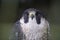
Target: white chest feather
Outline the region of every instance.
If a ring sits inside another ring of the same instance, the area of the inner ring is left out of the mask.
[[[20,21],[23,33],[25,34],[26,38],[26,40],[42,40],[41,37],[45,34],[43,33],[47,33],[47,29],[49,25],[47,21],[43,18],[41,18],[41,23],[39,24],[38,25],[35,18],[32,20],[30,17],[28,23],[24,23],[24,19],[21,19]]]

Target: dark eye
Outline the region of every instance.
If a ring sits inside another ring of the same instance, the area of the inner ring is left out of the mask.
[[[28,21],[29,14],[26,12],[24,14],[24,22],[27,23]]]
[[[36,12],[36,16],[40,16],[40,13],[38,12]]]
[[[36,20],[37,24],[40,24],[41,16],[39,12],[36,12],[35,16],[36,14]]]
[[[26,11],[26,15],[29,15],[28,11],[27,13]]]

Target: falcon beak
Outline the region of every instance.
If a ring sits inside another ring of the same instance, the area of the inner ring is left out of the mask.
[[[35,11],[29,11],[29,17],[33,19],[35,15]]]
[[[30,16],[33,20],[34,16],[33,13],[32,15],[31,13]]]

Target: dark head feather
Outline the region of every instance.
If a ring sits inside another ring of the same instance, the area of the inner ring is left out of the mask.
[[[35,12],[36,20],[37,24],[40,24],[41,17],[45,18],[45,17],[44,13],[40,10],[32,8],[25,10],[23,14],[24,18],[24,22],[27,23],[29,19],[29,15],[28,11],[35,11],[36,13]]]

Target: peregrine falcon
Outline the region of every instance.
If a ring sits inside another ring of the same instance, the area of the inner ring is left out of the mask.
[[[49,23],[45,17],[42,11],[37,9],[31,8],[27,9],[23,12],[22,18],[21,16],[20,20],[17,21],[14,26],[12,30],[11,34],[9,38],[9,40],[48,40],[49,35],[49,31],[50,27],[49,28]]]

